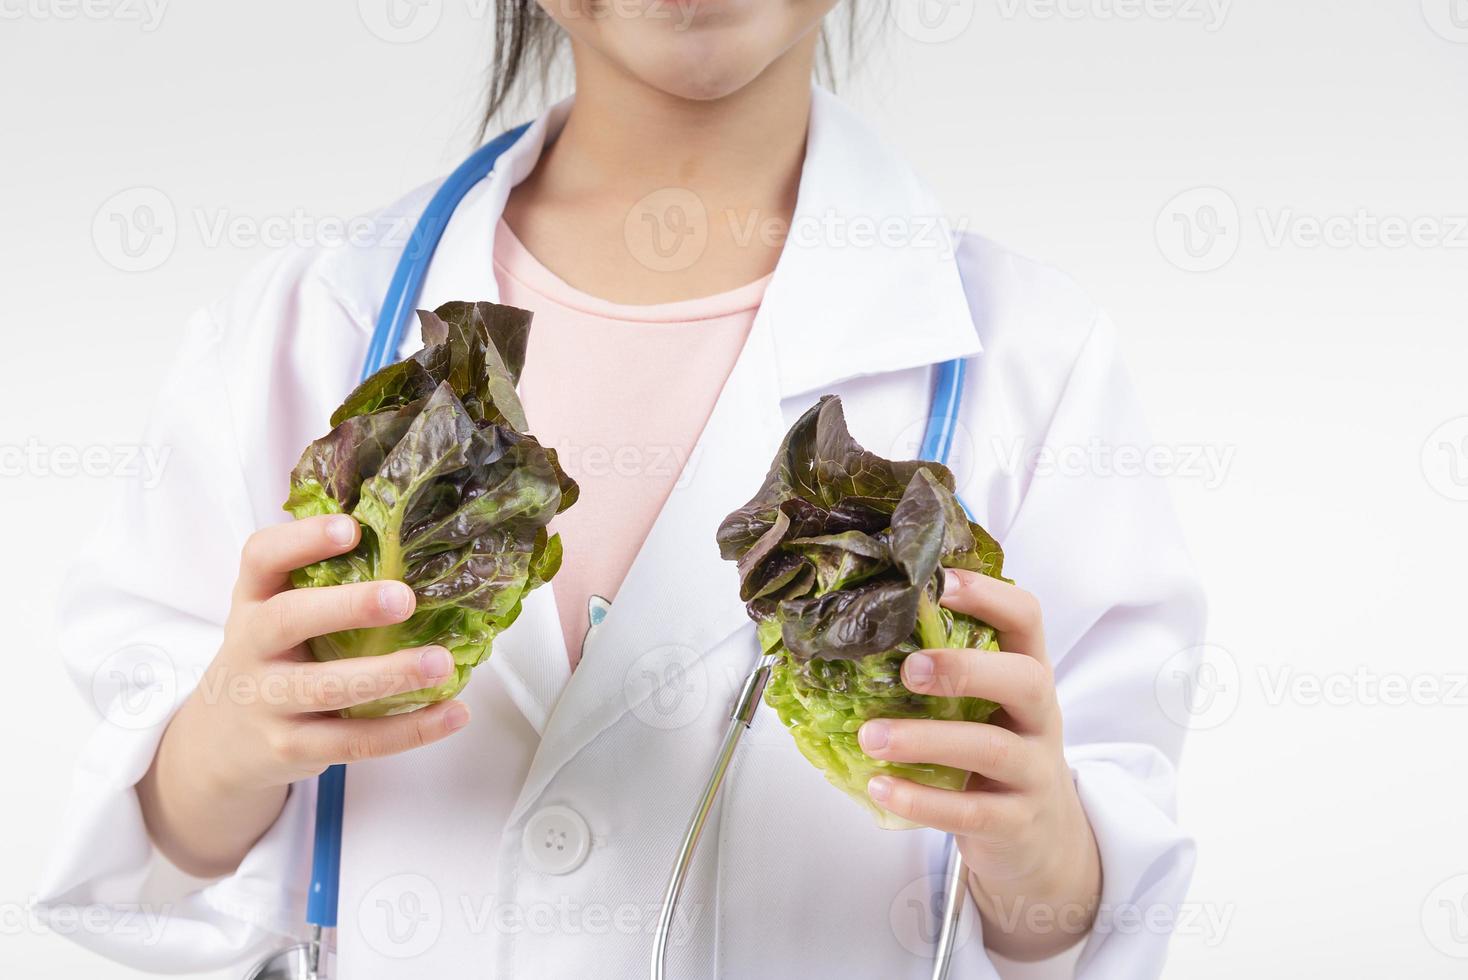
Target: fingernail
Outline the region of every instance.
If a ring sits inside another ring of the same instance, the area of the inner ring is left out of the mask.
[[[944,593],[946,594],[958,590],[961,586],[961,581],[958,575],[952,570],[945,570],[944,577]]]
[[[420,670],[425,679],[436,680],[447,677],[453,672],[454,664],[452,656],[447,650],[441,647],[431,647],[424,650],[420,656]]]
[[[858,734],[861,747],[868,752],[880,750],[887,746],[889,739],[889,724],[883,720],[873,720],[865,723],[859,730]]]
[[[357,522],[353,518],[343,515],[334,517],[327,522],[326,534],[329,540],[334,544],[341,547],[346,547],[352,543],[357,533]]]
[[[462,703],[455,702],[446,711],[444,717],[444,724],[446,729],[451,732],[463,728],[469,722],[469,711]]]
[[[931,682],[935,671],[934,661],[928,654],[916,652],[909,655],[902,664],[901,672],[906,682],[910,685],[924,686]]]
[[[868,781],[868,794],[876,802],[884,802],[891,796],[892,782],[891,777],[877,776]]]
[[[391,616],[400,617],[406,616],[411,606],[413,598],[412,590],[405,584],[400,582],[386,582],[379,587],[379,600],[382,610]]]

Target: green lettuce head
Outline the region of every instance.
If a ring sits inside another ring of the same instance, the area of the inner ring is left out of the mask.
[[[309,647],[317,661],[378,655],[426,644],[443,645],[454,655],[456,674],[438,687],[384,698],[346,711],[351,717],[372,717],[409,711],[455,696],[467,682],[471,668],[488,658],[493,638],[515,621],[526,593],[550,580],[561,564],[560,541],[545,530],[552,517],[576,501],[577,488],[559,466],[555,452],[530,437],[516,387],[524,361],[531,314],[505,305],[454,302],[420,314],[424,347],[413,356],[382,369],[355,389],[331,417],[332,431],[307,447],[293,473],[285,509],[297,518],[347,512],[362,525],[361,541],[352,552],[310,565],[292,574],[297,588],[396,579],[411,585],[418,599],[414,615],[396,626],[344,631],[313,639]]]
[[[982,699],[920,695],[907,691],[900,679],[901,664],[910,653],[925,648],[999,649],[993,627],[940,606],[945,568],[959,568],[1002,578],[1002,548],[984,529],[968,520],[955,495],[952,472],[935,462],[892,462],[866,451],[850,437],[838,397],[826,396],[799,419],[786,436],[762,487],[750,502],[724,519],[717,536],[723,558],[738,561],[742,598],[757,625],[762,650],[779,657],[764,693],[806,758],[834,784],[870,810],[880,825],[893,830],[914,826],[872,803],[866,789],[870,777],[884,773],[947,789],[963,789],[969,774],[951,767],[874,761],[859,748],[856,731],[871,718],[927,718],[977,722],[987,720],[999,706]]]

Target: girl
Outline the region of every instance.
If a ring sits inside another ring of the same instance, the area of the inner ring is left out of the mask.
[[[975,774],[962,792],[878,776],[869,791],[882,808],[932,830],[888,834],[819,778],[767,711],[757,718],[684,897],[670,962],[673,977],[926,976],[943,834],[958,836],[971,905],[953,976],[995,976],[987,951],[1031,961],[1080,945],[1081,977],[1157,975],[1167,930],[1117,928],[1116,915],[1168,916],[1185,892],[1193,857],[1172,816],[1173,770],[1183,734],[1159,709],[1200,635],[1201,603],[1159,485],[1147,477],[1016,467],[1034,453],[1145,443],[1110,325],[1069,281],[974,235],[933,234],[939,209],[910,171],[811,77],[829,0],[699,0],[689,3],[524,0],[499,4],[492,114],[558,37],[568,38],[577,94],[534,121],[454,213],[418,304],[493,298],[537,312],[522,391],[533,428],[582,486],[581,501],[558,520],[567,558],[551,589],[538,590],[459,699],[404,716],[347,721],[336,708],[439,683],[450,667],[444,649],[411,649],[367,661],[312,664],[303,644],[314,635],[405,620],[416,596],[400,582],[290,591],[289,570],[352,549],[360,532],[349,517],[281,522],[286,473],[354,381],[401,240],[284,254],[257,272],[233,299],[200,313],[159,400],[152,438],[173,451],[163,484],[128,496],[97,538],[68,594],[65,649],[107,717],[84,759],[78,799],[41,901],[46,915],[83,903],[112,923],[85,940],[135,966],[178,972],[242,963],[300,928],[316,773],[350,761],[338,948],[340,977],[634,977],[643,975],[668,867],[756,640],[712,537],[719,520],[754,491],[785,428],[824,392],[843,395],[854,436],[884,456],[908,455],[928,413],[934,364],[960,357],[969,364],[954,466],[974,516],[1003,542],[1017,586],[955,572],[943,601],[997,626],[1005,652],[937,651],[905,661],[910,689],[987,698],[1003,705],[1002,724],[874,720],[860,730],[861,747],[877,760],[943,763]],[[145,879],[156,856],[200,879],[163,898]],[[423,209],[430,187],[384,210],[378,226],[397,229]],[[159,913],[155,932],[123,928],[138,906]]]

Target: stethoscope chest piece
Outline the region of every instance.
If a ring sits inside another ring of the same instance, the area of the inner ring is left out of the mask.
[[[317,980],[318,972],[311,964],[312,957],[310,943],[301,943],[272,953],[253,967],[251,971],[246,975],[245,980]]]

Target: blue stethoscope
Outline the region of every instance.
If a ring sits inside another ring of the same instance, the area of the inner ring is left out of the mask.
[[[433,254],[455,209],[467,192],[491,172],[497,160],[529,128],[526,124],[502,134],[473,153],[439,187],[416,224],[393,274],[362,368],[363,380],[395,360],[406,326],[415,309]],[[345,778],[346,767],[335,764],[318,777],[312,875],[307,910],[310,938],[304,953],[308,977],[319,977],[323,930],[336,927]],[[696,846],[741,736],[750,726],[773,662],[762,656],[745,682],[731,714],[725,738],[674,865],[664,900],[651,963],[651,980],[662,980],[668,937],[677,900]],[[957,359],[936,365],[932,400],[920,453],[921,458],[946,464],[953,444],[965,372],[964,361]],[[947,880],[939,932],[934,952],[934,980],[946,978],[956,943],[957,929],[963,906],[964,875],[960,856],[951,836],[948,841]]]

